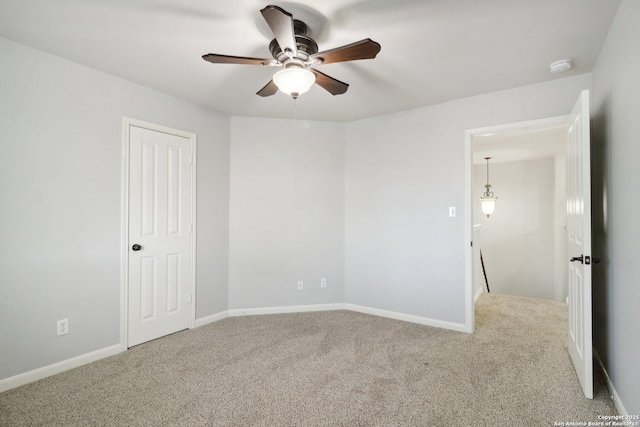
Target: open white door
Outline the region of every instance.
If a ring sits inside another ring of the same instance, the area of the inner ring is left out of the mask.
[[[193,255],[192,240],[192,222],[193,214],[192,201],[193,187],[191,167],[192,159],[192,140],[188,137],[135,126],[131,126],[129,132],[129,200],[128,271],[128,347],[188,328],[191,323],[191,285],[193,281],[191,265]]]
[[[569,264],[568,271],[569,338],[568,349],[579,380],[586,398],[593,398],[592,326],[591,223],[590,168],[590,136],[589,91],[585,90],[581,94],[570,116],[567,161],[567,243]]]

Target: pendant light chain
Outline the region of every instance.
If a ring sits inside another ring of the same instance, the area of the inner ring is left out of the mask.
[[[489,160],[492,157],[485,157],[487,163],[486,168],[487,181],[485,185],[485,192],[481,195],[482,209],[485,214],[489,217],[494,211],[497,198],[491,190],[491,186],[489,183]]]
[[[489,158],[486,158],[487,166],[487,185],[489,185]]]
[[[494,196],[493,192],[490,191],[491,186],[489,183],[489,159],[491,159],[491,157],[485,157],[485,159],[487,163],[486,172],[487,178],[487,182],[485,186],[485,193],[484,193],[482,198],[493,198]]]

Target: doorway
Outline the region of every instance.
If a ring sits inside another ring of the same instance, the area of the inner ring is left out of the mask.
[[[468,333],[474,331],[474,304],[477,294],[482,291],[477,281],[480,275],[472,273],[474,266],[480,262],[473,257],[473,214],[476,204],[476,196],[474,189],[475,185],[473,163],[474,163],[473,142],[475,138],[479,138],[513,132],[533,131],[548,128],[566,126],[569,121],[569,116],[558,116],[544,119],[493,126],[468,130],[465,133],[465,160],[466,184],[465,192],[467,196],[465,202],[466,221],[465,232],[466,241],[471,243],[465,250],[466,278],[465,321]],[[496,203],[496,211],[498,208],[499,199]],[[476,228],[476,235],[479,233]],[[479,254],[479,250],[474,252]]]
[[[124,118],[123,153],[123,251],[121,342],[126,348],[195,326],[195,261],[196,255],[195,236],[196,176],[195,171],[196,135],[190,133],[132,119]]]
[[[568,124],[562,124],[529,129],[522,129],[476,135],[472,138],[473,160],[473,206],[474,242],[478,242],[476,250],[482,253],[482,283],[474,283],[475,299],[484,290],[490,289],[492,293],[565,302],[567,297],[566,258],[566,154],[568,142]],[[486,216],[481,209],[480,197],[489,181],[497,197],[495,213]]]

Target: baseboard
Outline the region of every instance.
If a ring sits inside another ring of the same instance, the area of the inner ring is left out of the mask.
[[[593,357],[600,368],[604,374],[606,382],[607,387],[612,398],[615,406],[619,414],[625,416],[629,415],[609,376],[598,353],[594,347],[593,352]]]
[[[345,304],[339,303],[335,303],[333,304],[319,304],[309,305],[289,306],[273,307],[257,308],[237,309],[229,310],[228,312],[230,317],[245,316],[257,315],[274,314],[297,313],[306,312],[329,311],[345,309]]]
[[[0,393],[56,374],[87,364],[122,352],[127,349],[119,344],[111,346],[75,357],[40,368],[4,379],[0,380]]]
[[[465,324],[456,323],[412,315],[373,308],[351,304],[345,304],[345,309],[357,312],[379,316],[423,325],[430,326],[461,332],[468,332],[467,327]]]
[[[485,290],[481,287],[476,293],[474,297],[474,304],[476,303],[480,296],[484,291]]]
[[[222,312],[196,319],[195,324],[195,328],[199,327],[212,323],[216,322],[225,318],[229,317],[229,311],[222,311]]]
[[[437,327],[462,332],[467,332],[466,325],[451,322],[443,321],[412,315],[373,308],[351,304],[336,303],[334,304],[323,304],[311,305],[289,306],[241,309],[233,309],[228,312],[230,317],[273,314],[297,313],[306,312],[328,311],[337,310],[347,310],[389,318],[400,320],[423,325]]]

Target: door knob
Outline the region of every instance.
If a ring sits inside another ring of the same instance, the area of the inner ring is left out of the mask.
[[[138,244],[134,244],[132,247],[132,250],[135,251],[140,251],[142,248],[142,246]]]
[[[576,261],[580,261],[578,262],[583,263],[584,259],[582,254],[581,256],[577,257],[572,257],[570,261],[572,262]]]

